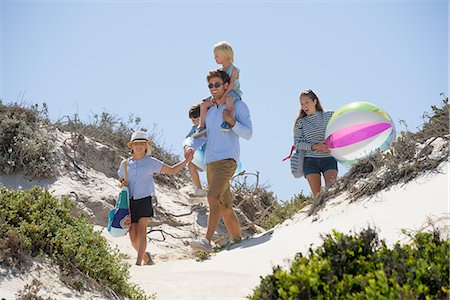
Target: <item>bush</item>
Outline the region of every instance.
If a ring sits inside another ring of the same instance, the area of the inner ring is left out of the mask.
[[[296,195],[289,201],[279,203],[273,192],[269,190],[270,185],[261,185],[259,182],[259,172],[252,173],[243,171],[243,172],[233,177],[231,182],[233,195],[235,203],[235,208],[239,208],[251,222],[267,230],[281,223],[295,214],[304,207],[311,203],[311,197],[304,196],[303,193]],[[243,229],[247,227],[244,223]],[[253,182],[249,179],[254,179]]]
[[[449,277],[450,241],[441,239],[437,229],[430,233],[422,232],[412,236],[412,242],[405,245],[395,244],[392,249],[388,248],[384,241],[380,241],[376,232],[369,228],[353,236],[335,232],[322,237],[324,243],[316,249],[309,248],[309,257],[304,257],[301,253],[297,255],[289,270],[284,270],[279,267],[274,268],[273,274],[261,278],[261,282],[249,299],[447,299],[450,295]]]
[[[54,176],[56,168],[54,161],[54,145],[48,137],[47,132],[44,126],[47,120],[42,116],[46,114],[46,106],[44,105],[41,111],[37,105],[27,108],[16,103],[9,105],[4,105],[0,100],[0,172],[8,175],[22,171],[24,175],[34,178],[50,178]]]
[[[66,199],[60,202],[51,196],[49,192],[35,187],[31,190],[14,192],[0,187],[0,217],[3,221],[0,225],[0,236],[14,236],[13,232],[19,232],[18,236],[13,239],[21,241],[14,244],[16,249],[34,256],[41,254],[47,255],[59,265],[62,271],[66,276],[84,274],[85,278],[91,278],[103,286],[107,286],[119,294],[135,299],[146,299],[144,293],[136,286],[128,283],[129,276],[128,267],[122,260],[118,251],[112,251],[103,237],[93,229],[84,216],[72,216],[73,204]],[[3,257],[7,258],[13,256],[11,252],[5,251],[5,247],[0,247]],[[79,288],[83,287],[82,280],[72,284]]]
[[[292,217],[293,216],[306,206],[312,203],[312,197],[303,195],[303,193],[298,193],[300,194],[295,195],[288,201],[280,203],[278,202],[274,202],[273,207],[268,215],[261,221],[260,226],[266,229],[272,228],[277,225]]]
[[[127,144],[133,132],[139,130],[147,131],[152,141],[152,156],[164,162],[170,166],[180,161],[179,157],[170,153],[158,144],[159,134],[155,127],[150,131],[146,128],[141,128],[141,118],[130,114],[126,122],[118,116],[103,111],[101,114],[94,114],[88,123],[82,123],[77,114],[72,117],[66,116],[54,124],[61,130],[71,132],[72,148],[84,162],[91,159],[87,154],[86,147],[95,148],[95,145],[89,144],[85,144],[85,137],[108,146],[117,150],[117,157],[127,157],[131,155]],[[155,177],[156,182],[178,187],[175,181],[180,178],[186,178],[186,173],[183,169],[175,178],[172,176],[161,174]],[[111,160],[111,168],[114,169],[114,175],[118,166],[115,160]]]

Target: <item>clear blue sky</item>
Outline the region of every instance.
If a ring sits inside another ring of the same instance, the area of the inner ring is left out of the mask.
[[[175,153],[181,155],[181,143],[191,125],[187,115],[189,106],[208,95],[205,78],[207,71],[217,67],[212,54],[212,45],[221,40],[229,40],[235,51],[235,63],[241,70],[241,87],[252,114],[254,134],[250,141],[241,141],[241,157],[245,170],[261,172],[261,182],[269,184],[280,200],[287,200],[300,191],[310,194],[306,180],[292,178],[288,162],[280,162],[292,145],[292,125],[299,108],[298,95],[301,90],[311,88],[316,92],[326,110],[334,110],[352,101],[369,101],[385,109],[396,122],[397,131],[406,129],[397,122],[404,119],[413,132],[422,123],[421,114],[441,102],[440,92],[448,95],[448,12],[448,1],[416,1],[229,1],[81,1],[2,1],[0,8],[1,45],[0,50],[0,97],[5,102],[48,103],[52,120],[78,112],[85,121],[94,113],[107,112],[125,117],[131,113],[141,117],[143,125],[150,128],[155,124],[162,130],[161,142]],[[346,170],[341,166],[340,175]]]

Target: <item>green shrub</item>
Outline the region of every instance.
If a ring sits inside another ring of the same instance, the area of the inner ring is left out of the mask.
[[[129,276],[128,267],[122,260],[118,251],[113,251],[99,232],[94,231],[93,226],[88,223],[84,216],[72,216],[73,203],[66,199],[60,202],[53,197],[48,191],[36,188],[26,191],[13,192],[0,187],[0,217],[2,221],[0,225],[0,233],[3,237],[7,232],[15,231],[19,233],[19,238],[22,242],[16,247],[34,256],[40,254],[48,255],[59,265],[63,273],[68,275],[80,272],[93,279],[102,286],[107,286],[119,294],[135,299],[146,299],[144,293],[136,286],[128,283]],[[12,256],[6,252],[0,247],[3,256]],[[82,288],[80,281],[77,287]]]
[[[449,118],[450,106],[448,102],[448,96],[441,102],[441,107],[433,105],[431,107],[433,113],[424,113],[423,118],[425,121],[423,127],[417,134],[417,135],[424,140],[431,137],[438,136],[444,136],[448,135],[449,131]]]
[[[56,168],[54,161],[54,146],[49,138],[44,125],[47,121],[43,117],[43,111],[36,105],[29,108],[24,107],[16,103],[8,105],[4,105],[0,100],[0,172],[8,175],[22,171],[24,175],[34,178],[50,178],[54,176]],[[43,110],[47,110],[45,104]]]
[[[324,243],[314,250],[310,247],[308,257],[304,257],[301,253],[297,255],[289,270],[284,270],[279,267],[274,268],[273,274],[261,278],[261,282],[249,299],[447,299],[450,295],[449,277],[450,241],[441,239],[438,230],[430,233],[424,232],[411,236],[412,242],[404,245],[396,244],[389,250],[384,241],[380,241],[376,232],[369,228],[353,236],[335,232],[322,237]]]
[[[312,198],[309,196],[305,196],[302,192],[293,196],[291,200],[284,202],[280,203],[275,201],[273,204],[273,207],[267,216],[261,221],[260,226],[266,229],[272,228],[278,224],[279,224],[295,215],[298,212],[307,205],[312,203]]]

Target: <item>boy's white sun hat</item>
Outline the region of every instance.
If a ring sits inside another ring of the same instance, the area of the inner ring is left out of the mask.
[[[133,142],[146,141],[147,143],[147,155],[150,155],[151,143],[151,142],[147,133],[148,132],[142,131],[137,131],[133,133],[130,140],[127,144],[127,145],[130,149],[133,143]]]

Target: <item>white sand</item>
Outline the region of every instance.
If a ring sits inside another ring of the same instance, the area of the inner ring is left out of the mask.
[[[405,236],[401,233],[402,229],[420,230],[427,222],[427,218],[444,218],[444,226],[448,227],[449,213],[448,190],[448,171],[449,165],[446,161],[441,167],[441,173],[429,173],[403,186],[396,186],[386,191],[382,191],[370,199],[362,199],[352,204],[340,197],[326,204],[326,209],[320,211],[318,216],[307,217],[304,212],[300,212],[292,219],[272,230],[240,243],[237,247],[214,255],[210,261],[198,262],[193,260],[162,262],[153,266],[131,267],[132,281],[138,284],[148,293],[156,293],[159,299],[242,299],[252,292],[253,288],[259,284],[259,277],[271,272],[273,266],[286,263],[298,252],[305,252],[310,244],[321,245],[320,235],[331,232],[332,228],[344,232],[357,231],[370,225],[378,228],[380,236],[390,243],[405,241]]]

